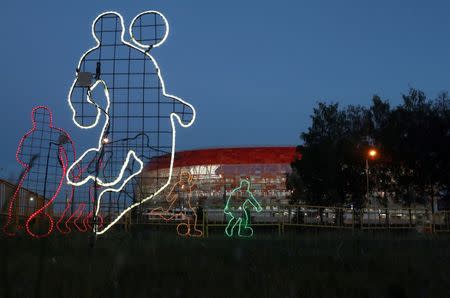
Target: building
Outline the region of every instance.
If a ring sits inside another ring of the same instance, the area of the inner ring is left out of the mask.
[[[164,205],[173,185],[179,181],[183,173],[191,173],[193,186],[190,194],[193,202],[205,207],[216,208],[223,207],[224,201],[234,188],[239,186],[241,179],[248,179],[251,183],[251,190],[260,203],[266,206],[287,204],[289,192],[286,188],[286,178],[291,169],[290,164],[296,156],[296,147],[247,147],[245,148],[222,148],[182,151],[175,154],[171,184],[159,195],[150,201],[149,207],[154,205],[159,206]],[[142,188],[145,193],[154,193],[160,184],[156,181],[166,181],[169,174],[170,155],[165,155],[154,159],[145,167],[141,178]]]
[[[38,209],[42,207],[44,203],[44,198],[40,195],[35,192],[29,190],[25,188],[21,188],[17,194],[15,204],[13,204],[12,216],[15,223],[17,223],[21,220],[24,220],[34,212]],[[5,180],[0,179],[0,219],[1,217],[0,223],[5,223],[7,216],[10,202],[13,197],[17,189],[17,185],[11,183]],[[47,212],[53,216],[53,209],[48,207]]]

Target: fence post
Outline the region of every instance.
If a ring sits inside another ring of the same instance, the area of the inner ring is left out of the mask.
[[[206,210],[204,210],[204,232],[206,237],[210,237],[209,236],[208,221],[208,219],[207,221],[208,211]],[[206,216],[206,221],[205,218],[205,214]]]
[[[202,221],[203,235],[205,235],[205,229],[206,231],[205,226],[207,221],[206,218],[206,211],[204,208],[202,211]]]
[[[360,226],[361,231],[363,228],[363,221],[364,213],[363,208],[361,208],[359,213],[361,214],[359,216]]]
[[[433,235],[435,232],[435,226],[434,213],[434,209],[432,205],[431,212],[431,231]]]
[[[390,214],[390,210],[388,209],[386,209],[386,218],[388,225],[388,229],[390,232],[391,227]]]
[[[354,231],[355,225],[355,212],[353,208],[351,213],[352,217],[352,232]]]

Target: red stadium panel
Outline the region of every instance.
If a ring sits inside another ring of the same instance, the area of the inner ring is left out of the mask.
[[[200,165],[219,164],[223,165],[236,164],[289,164],[296,158],[296,147],[247,147],[245,148],[221,148],[194,150],[177,152],[175,155],[174,164],[174,168],[191,166],[195,165],[199,166]],[[169,166],[170,156],[166,155],[153,160],[145,167],[148,172],[157,168],[161,169],[163,165]]]

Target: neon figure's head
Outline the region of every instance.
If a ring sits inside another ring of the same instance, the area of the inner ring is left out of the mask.
[[[31,117],[33,125],[33,128],[42,127],[52,127],[53,123],[52,122],[52,114],[50,110],[47,107],[43,106],[38,106],[33,109],[31,113]]]
[[[182,185],[186,185],[191,183],[193,179],[192,175],[188,172],[182,172],[180,175],[180,182]]]
[[[93,21],[92,28],[92,34],[95,40],[99,42],[100,45],[102,45],[102,40],[108,40],[108,36],[114,35],[118,35],[117,38],[117,43],[120,43],[122,38],[124,37],[125,30],[122,16],[116,12],[110,11],[112,12],[106,12],[101,14]],[[116,30],[105,32],[104,28],[111,28],[112,23]],[[103,24],[107,22],[109,24]]]
[[[240,185],[240,189],[243,190],[243,189],[245,190],[249,190],[250,186],[250,182],[248,180],[244,179],[242,181],[241,179]]]

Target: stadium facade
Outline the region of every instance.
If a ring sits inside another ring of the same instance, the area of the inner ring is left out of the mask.
[[[184,173],[189,173],[192,177],[193,186],[190,194],[183,194],[180,189],[180,198],[190,195],[194,204],[212,208],[222,206],[228,196],[234,188],[238,187],[241,180],[246,179],[251,182],[251,190],[260,203],[266,206],[276,206],[287,204],[289,192],[286,188],[286,179],[291,170],[290,164],[296,157],[296,147],[246,147],[244,148],[220,148],[182,151],[175,154],[171,184],[174,185]],[[159,183],[155,181],[155,177],[168,177],[170,165],[170,155],[165,155],[152,160],[143,171],[141,184],[147,193],[154,192],[156,187]],[[149,207],[153,205],[160,206],[166,202],[166,197],[173,187],[169,186],[149,203]]]

